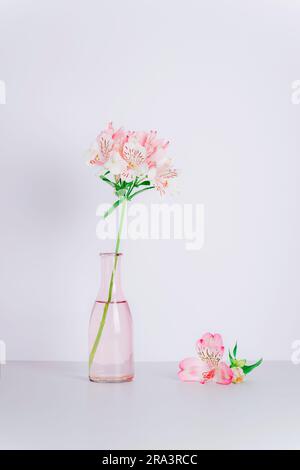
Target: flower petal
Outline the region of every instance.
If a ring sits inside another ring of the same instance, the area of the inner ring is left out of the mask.
[[[107,162],[110,157],[111,157],[113,150],[113,141],[111,137],[111,135],[104,131],[100,133],[101,134],[97,137],[97,141],[99,148],[99,153],[97,162],[98,165],[102,165]]]
[[[146,152],[145,148],[138,143],[133,140],[128,142],[124,144],[122,156],[126,162],[134,168],[139,166],[140,165],[145,162],[146,158]]]
[[[198,382],[202,384],[204,384],[207,380],[203,375],[203,368],[201,367],[195,367],[187,369],[181,370],[178,373],[180,380],[188,382]]]
[[[224,385],[228,385],[232,383],[234,375],[231,368],[224,362],[220,362],[217,368],[216,368],[214,380],[216,383]]]
[[[191,368],[198,367],[202,367],[201,363],[199,359],[199,358],[194,357],[190,357],[183,360],[179,363],[179,367],[181,370]]]
[[[233,374],[232,382],[235,384],[243,382],[245,378],[245,375],[242,368],[238,367],[234,367],[231,369]]]
[[[211,368],[217,367],[218,364],[224,353],[224,349],[223,342],[221,335],[217,334],[206,333],[196,342],[196,348],[199,354],[200,358],[204,361],[208,363]]]
[[[214,370],[208,368],[207,364],[197,358],[190,357],[183,360],[179,363],[180,370],[178,373],[179,378],[183,381],[195,382],[195,381],[203,384],[210,380],[214,377]]]

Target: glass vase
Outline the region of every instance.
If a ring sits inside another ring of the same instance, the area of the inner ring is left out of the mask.
[[[122,382],[131,381],[134,376],[133,349],[133,341],[132,320],[130,310],[121,286],[121,267],[122,253],[100,253],[101,265],[101,279],[100,288],[91,314],[89,326],[89,377],[92,382]]]

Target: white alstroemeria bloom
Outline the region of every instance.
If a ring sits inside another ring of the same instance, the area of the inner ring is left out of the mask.
[[[131,138],[130,142],[126,143],[123,149],[122,157],[125,163],[125,167],[121,175],[122,179],[126,181],[133,181],[137,177],[142,177],[147,175],[148,171],[148,166],[146,162],[147,155],[146,150],[143,146],[139,144],[137,140]]]
[[[233,367],[232,369],[233,375],[233,379],[232,381],[235,385],[236,384],[243,382],[245,379],[245,375],[242,369],[243,368],[237,367]]]
[[[99,157],[98,158],[99,152],[99,147],[97,141],[94,141],[86,152],[85,155],[86,155],[87,163],[90,166],[94,166]]]
[[[114,152],[112,156],[104,165],[104,167],[106,171],[110,171],[111,174],[115,176],[119,176],[123,171],[126,167],[126,163],[125,162],[121,157],[118,152]]]
[[[168,187],[172,185],[171,179],[177,176],[177,171],[171,167],[172,161],[169,159],[164,159],[159,166],[152,167],[148,173],[148,177],[152,185],[155,186],[158,191],[163,195]],[[174,187],[173,195],[177,193]]]

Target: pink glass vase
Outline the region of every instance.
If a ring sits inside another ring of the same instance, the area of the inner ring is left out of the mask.
[[[129,307],[122,290],[121,283],[121,264],[122,254],[108,253],[100,253],[101,261],[101,280],[100,289],[91,314],[89,328],[89,351],[90,355],[89,366],[89,377],[92,382],[122,382],[131,381],[134,376],[133,349],[133,343],[132,320]]]

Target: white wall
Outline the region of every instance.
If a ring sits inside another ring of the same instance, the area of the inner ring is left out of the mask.
[[[124,243],[124,275],[127,294],[135,321],[136,355],[137,360],[176,360],[193,353],[193,342],[206,330],[222,332],[228,345],[238,337],[242,355],[270,359],[289,359],[292,341],[300,337],[300,308],[299,139],[300,106],[291,104],[291,83],[299,77],[300,1],[292,1],[106,0],[0,0],[0,79],[6,82],[6,104],[0,106],[1,204],[0,338],[7,343],[7,359],[61,360],[85,360],[87,352],[86,339],[89,314],[100,277],[98,253],[105,245],[96,238],[96,208],[100,202],[112,199],[109,189],[97,181],[92,170],[85,166],[83,155],[85,149],[109,119],[130,129],[158,129],[161,135],[171,140],[175,160],[182,171],[180,201],[205,204],[206,241],[202,250],[188,252],[181,241],[129,241]],[[159,202],[155,193],[147,195],[144,200]]]

